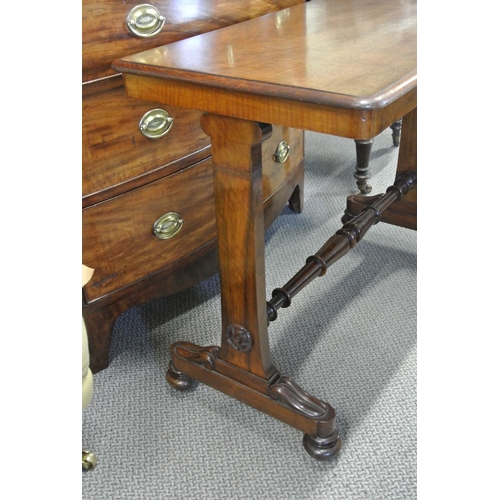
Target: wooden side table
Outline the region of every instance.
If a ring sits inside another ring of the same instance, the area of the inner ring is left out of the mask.
[[[268,322],[276,319],[279,307],[288,307],[296,293],[354,246],[371,226],[381,220],[409,227],[415,226],[416,217],[416,138],[417,130],[416,21],[416,0],[407,0],[389,5],[382,0],[316,0],[262,17],[114,61],[113,67],[124,74],[126,88],[129,96],[204,111],[200,125],[212,139],[222,311],[221,346],[201,347],[185,341],[171,346],[172,361],[167,377],[171,384],[180,389],[188,388],[194,378],[304,432],[303,445],[311,456],[321,460],[330,458],[340,451],[341,440],[335,421],[335,409],[310,395],[273,366],[267,332]],[[269,302],[265,296],[264,229],[262,202],[262,144],[272,131],[270,123],[361,140],[372,138],[404,116],[396,179],[384,195],[368,199],[358,196],[350,200],[346,223],[318,252],[307,259],[306,264],[285,286],[275,289]]]

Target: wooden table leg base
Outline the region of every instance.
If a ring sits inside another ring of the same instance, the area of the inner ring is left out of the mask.
[[[337,428],[331,436],[324,438],[312,437],[307,434],[304,434],[303,441],[303,445],[308,454],[314,458],[323,461],[331,459],[338,454],[341,448],[342,444],[338,429]]]
[[[396,201],[382,214],[381,221],[386,223],[403,227],[415,230],[417,229],[417,207],[416,203],[405,202],[404,198],[400,201]],[[381,198],[384,194],[383,193],[375,196],[353,195],[347,197],[346,209],[342,218],[342,223],[345,224],[349,222],[362,212],[364,208],[371,205]]]
[[[394,138],[394,145],[397,141],[400,149],[399,151],[396,175],[396,182],[399,175],[406,175],[407,172],[417,173],[417,108],[415,108],[397,122],[393,124],[393,130],[396,135]],[[399,200],[394,202],[382,215],[381,221],[386,223],[403,227],[417,231],[417,191],[416,184],[414,189]],[[368,206],[374,203],[384,195],[380,194],[375,196],[354,195],[347,197],[347,206],[342,221],[345,225]],[[399,129],[401,129],[401,140],[399,141]]]
[[[191,388],[193,384],[193,379],[190,377],[177,370],[171,361],[169,365],[169,369],[168,369],[166,378],[169,384],[173,387],[178,390],[183,391],[187,390]]]
[[[315,459],[326,460],[336,455],[340,450],[342,442],[335,424],[336,412],[330,405],[313,397],[304,391],[292,380],[276,371],[268,380],[259,377],[219,358],[220,348],[216,346],[203,347],[187,342],[178,342],[171,346],[172,359],[166,378],[175,389],[184,390],[189,388],[193,379],[197,380],[281,421],[304,432],[303,444],[307,452]]]

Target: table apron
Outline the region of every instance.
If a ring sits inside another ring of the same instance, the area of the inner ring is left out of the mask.
[[[293,100],[272,96],[251,94],[239,91],[234,91],[181,81],[131,74],[123,74],[128,95],[135,98],[217,114],[251,121],[268,123],[355,139],[365,140],[373,138],[417,106],[417,87],[382,107],[372,108],[350,108]]]

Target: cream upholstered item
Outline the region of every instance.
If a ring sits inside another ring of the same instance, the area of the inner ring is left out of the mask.
[[[92,372],[89,367],[89,355],[87,335],[85,324],[82,316],[82,410],[86,408],[91,401],[93,396],[93,376]]]
[[[93,394],[93,375],[89,366],[90,362],[88,344],[87,333],[85,323],[82,316],[82,410],[86,408],[92,400]],[[94,454],[87,450],[82,450],[82,468],[86,470],[90,470],[94,468],[96,464],[96,458]],[[93,269],[91,269],[86,266],[82,265],[82,287],[89,281],[93,273]]]

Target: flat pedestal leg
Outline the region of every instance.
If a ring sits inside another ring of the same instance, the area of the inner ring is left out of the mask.
[[[306,436],[304,446],[310,455],[321,460],[330,458],[340,451],[341,441],[335,422],[335,410],[329,405],[308,394],[289,378],[280,374],[272,364],[267,331],[267,311],[264,261],[264,221],[262,187],[262,142],[273,133],[270,125],[213,115],[203,115],[201,122],[203,130],[211,137],[213,159],[222,309],[221,346],[202,347],[184,341],[171,345],[172,361],[167,377],[174,387],[182,389],[189,387],[190,379],[198,380],[304,432]]]

